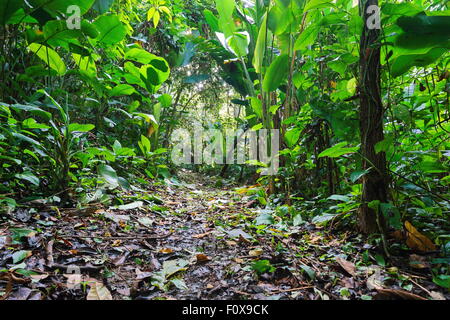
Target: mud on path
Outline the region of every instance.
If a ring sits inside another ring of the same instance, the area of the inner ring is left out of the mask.
[[[185,172],[180,183],[174,182],[144,190],[136,190],[131,194],[123,196],[124,205],[113,207],[95,205],[82,210],[54,208],[45,205],[19,209],[0,223],[0,299],[210,299],[370,299],[387,287],[395,293],[384,292],[385,297],[394,296],[401,292],[409,299],[422,299],[434,289],[433,285],[426,275],[412,270],[396,271],[397,279],[385,268],[371,264],[360,265],[361,255],[371,247],[349,233],[334,235],[308,222],[295,227],[272,218],[270,211],[255,207],[257,203],[249,196],[237,193],[233,187],[214,187],[216,181]],[[416,285],[405,288],[400,285],[410,278]]]

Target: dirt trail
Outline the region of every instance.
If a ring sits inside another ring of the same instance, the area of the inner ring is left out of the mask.
[[[127,299],[321,299],[370,298],[386,275],[386,270],[376,265],[355,266],[368,246],[347,233],[334,236],[312,224],[306,223],[296,227],[289,226],[276,219],[267,224],[254,222],[259,219],[268,219],[270,212],[256,207],[256,202],[247,196],[238,194],[232,187],[214,188],[216,181],[185,171],[182,183],[173,182],[123,197],[125,205],[118,207],[95,207],[82,210],[58,210],[61,217],[47,207],[20,210],[7,220],[0,222],[0,269],[10,270],[0,278],[0,295],[5,299],[92,299],[94,286],[99,285],[107,294],[102,298]],[[74,270],[82,274],[81,280],[73,274]],[[402,276],[422,276],[404,272]],[[419,287],[414,287],[418,293],[424,293]],[[17,251],[24,253],[18,258]]]

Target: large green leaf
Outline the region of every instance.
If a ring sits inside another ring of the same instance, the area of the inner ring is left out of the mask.
[[[304,12],[306,12],[306,11],[318,8],[322,8],[332,6],[332,4],[333,0],[309,0],[307,4],[306,4],[304,8]]]
[[[45,42],[49,44],[50,46],[55,47],[61,46],[68,50],[71,43],[74,44],[79,44],[77,38],[81,36],[80,30],[69,30],[65,21],[57,20],[52,20],[47,22],[43,28]]]
[[[101,164],[98,168],[99,175],[105,179],[105,181],[114,186],[118,186],[119,184],[119,179],[116,172],[111,166],[107,165]]]
[[[206,9],[203,12],[203,14],[208,24],[213,32],[220,32],[218,20],[210,10]]]
[[[318,158],[325,157],[336,158],[346,154],[349,154],[354,153],[358,151],[359,147],[353,147],[349,148],[345,147],[348,143],[346,142],[342,142],[326,150],[319,154]]]
[[[286,79],[289,69],[289,56],[286,54],[282,54],[273,61],[268,69],[264,79],[263,86],[263,91],[268,92],[275,91],[282,83]]]
[[[111,97],[127,95],[130,95],[137,91],[130,85],[126,84],[120,84],[115,87],[109,92],[109,96]]]
[[[127,31],[125,26],[117,15],[109,15],[105,16],[101,16],[92,24],[96,27],[100,34],[97,38],[98,41],[107,44],[115,44],[121,41],[126,37]]]
[[[287,144],[289,148],[292,148],[298,141],[300,137],[302,130],[299,128],[293,128],[286,132],[285,137],[284,137]]]
[[[238,57],[243,57],[247,55],[249,51],[248,52],[248,48],[250,43],[250,37],[248,33],[246,32],[234,32],[232,36],[231,36],[227,39],[227,43],[231,50],[233,54],[234,54]]]
[[[313,23],[307,27],[300,35],[298,39],[296,41],[294,47],[295,50],[305,50],[306,48],[314,43],[318,35],[320,30],[320,26],[314,23]]]
[[[114,0],[96,0],[93,6],[93,8],[99,12],[101,14],[108,12],[114,2]]]
[[[134,48],[128,51],[127,51],[125,55],[125,59],[130,60],[144,64],[148,64],[153,60],[158,58],[160,58],[155,55],[143,49],[139,48]]]
[[[292,16],[291,11],[286,8],[282,5],[277,4],[271,8],[269,14],[267,23],[269,28],[275,35],[279,35],[286,31],[286,30],[292,21]]]
[[[272,37],[270,30],[267,29],[267,15],[265,15],[259,31],[259,32],[255,48],[253,63],[255,70],[257,73],[261,73],[261,68],[262,68],[265,55],[266,51],[266,39],[271,39]]]
[[[444,53],[449,50],[445,48],[434,48],[423,54],[409,54],[399,55],[393,58],[391,62],[391,73],[393,77],[399,76],[407,72],[412,66],[422,67],[426,66],[434,62],[441,57]]]
[[[226,18],[231,18],[233,14],[234,10],[236,6],[235,0],[216,0],[216,7],[218,11],[220,16]]]
[[[59,55],[56,51],[46,46],[37,43],[33,43],[28,46],[28,49],[34,53],[42,60],[51,68],[56,71],[59,75],[63,75],[66,71],[66,67],[63,61]]]
[[[61,13],[67,14],[67,10],[69,6],[75,5],[79,7],[81,11],[81,14],[85,14],[92,6],[95,0],[31,0],[30,3],[36,8],[41,8],[54,15]],[[19,0],[14,0],[17,1]]]
[[[0,25],[5,25],[8,21],[22,6],[23,2],[18,0],[0,0]]]
[[[426,35],[435,34],[439,34],[450,35],[450,16],[428,16],[424,14],[420,14],[413,17],[407,16],[400,17],[397,21],[397,25],[401,27],[406,33],[410,32],[411,33]]]

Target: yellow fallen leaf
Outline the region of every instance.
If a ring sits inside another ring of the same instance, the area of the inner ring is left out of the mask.
[[[424,235],[419,232],[410,222],[406,221],[405,224],[405,228],[407,232],[407,237],[406,244],[412,249],[417,250],[423,252],[436,251],[436,247],[434,243],[428,238]]]
[[[162,248],[164,249],[160,249],[159,252],[160,253],[169,254],[174,252],[173,249],[167,248]]]
[[[252,250],[249,252],[250,257],[251,256],[259,256],[263,254],[263,250],[259,248]]]
[[[86,299],[89,300],[111,300],[113,299],[111,294],[107,288],[100,282],[94,282],[90,284],[91,287],[88,294]]]

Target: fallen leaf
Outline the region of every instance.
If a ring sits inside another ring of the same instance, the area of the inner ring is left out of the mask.
[[[169,254],[174,252],[174,250],[170,248],[162,248],[164,249],[160,249],[158,252],[160,253]]]
[[[15,252],[12,256],[14,265],[24,260],[32,255],[32,251],[23,250]]]
[[[151,227],[153,225],[154,221],[151,219],[147,217],[142,217],[138,219],[138,222],[144,226],[149,227]]]
[[[427,300],[427,299],[417,295],[408,292],[403,290],[389,289],[377,289],[378,293],[375,297],[376,300]]]
[[[86,299],[89,300],[113,300],[113,299],[111,294],[104,284],[100,282],[95,282],[91,283],[89,292]]]
[[[249,254],[249,255],[254,257],[259,256],[263,254],[263,250],[261,248],[257,248],[255,249],[250,251]]]
[[[446,299],[443,295],[442,293],[434,291],[431,291],[430,293],[430,297],[434,300],[446,300]]]
[[[206,233],[194,235],[193,238],[200,239],[204,238],[211,234],[212,232],[211,230],[210,232],[206,232]]]
[[[367,288],[370,290],[375,290],[373,289],[379,290],[383,289],[383,282],[381,274],[381,271],[377,269],[374,274],[369,277],[366,282]]]
[[[201,263],[206,262],[212,260],[207,255],[203,254],[198,254],[196,255],[197,263]]]
[[[407,237],[406,244],[412,249],[417,250],[423,252],[436,251],[436,247],[434,243],[428,238],[424,235],[419,232],[410,222],[406,221],[405,223],[405,227],[407,232]]]
[[[354,277],[356,277],[356,269],[355,265],[351,262],[339,257],[337,257],[336,260],[341,267],[349,274]]]
[[[412,268],[419,269],[424,269],[429,267],[429,265],[425,257],[419,255],[413,254],[411,254],[409,258],[410,258],[409,264]]]

